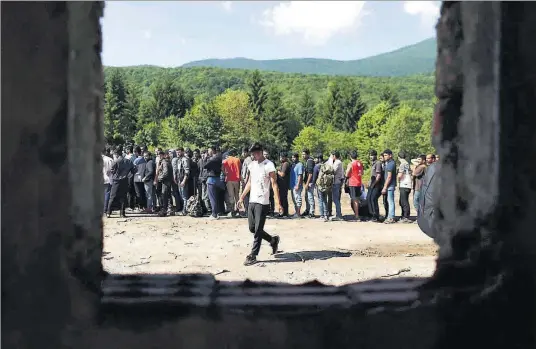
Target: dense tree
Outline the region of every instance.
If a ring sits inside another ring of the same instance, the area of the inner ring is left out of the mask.
[[[213,144],[219,144],[226,148],[238,149],[256,140],[262,141],[273,152],[292,149],[300,151],[304,148],[327,155],[332,150],[340,150],[344,157],[355,148],[365,160],[369,149],[381,151],[384,146],[395,150],[404,149],[410,152],[434,152],[430,136],[433,106],[437,102],[433,96],[433,74],[395,78],[341,77],[205,68],[173,68],[141,67],[115,68],[105,67],[105,136],[108,143],[125,143],[131,141],[153,147],[158,145],[168,147],[185,146],[205,148]]]
[[[281,91],[273,87],[268,92],[268,96],[266,102],[264,114],[262,121],[262,130],[260,136],[262,142],[269,149],[270,153],[277,153],[277,152],[288,149],[288,132],[289,114],[283,104]]]
[[[254,114],[255,119],[258,123],[261,119],[264,111],[264,105],[266,101],[267,97],[267,93],[264,82],[259,71],[255,70],[251,75],[247,83],[249,91],[249,98],[250,104]]]
[[[303,123],[304,126],[312,126],[315,122],[316,113],[315,102],[311,93],[309,89],[306,89],[301,97],[297,110],[299,116],[299,120]]]
[[[183,144],[192,147],[192,148],[197,147],[206,149],[213,145],[220,145],[222,136],[222,120],[216,109],[214,102],[203,102],[201,101],[197,104],[188,112],[184,118],[180,120],[179,129],[180,137]]]
[[[397,94],[392,91],[389,87],[386,87],[381,91],[380,96],[380,101],[383,102],[387,102],[392,109],[397,108],[400,104],[400,100]]]
[[[105,98],[106,102],[104,110],[104,128],[105,138],[108,143],[115,144],[123,143],[131,140],[136,131],[136,107],[135,96],[128,91],[122,72],[118,70],[113,70],[106,85],[106,91]]]
[[[384,149],[380,149],[379,138],[383,133],[387,122],[392,114],[392,110],[390,106],[387,102],[381,102],[362,116],[358,123],[358,126],[355,135],[357,143],[357,149],[361,156],[367,156],[370,150],[375,150],[380,153]]]
[[[169,76],[167,76],[157,81],[151,86],[150,91],[149,98],[143,101],[146,102],[140,105],[140,120],[142,124],[151,121],[157,122],[166,118],[172,115],[176,117],[181,118],[185,115],[186,111],[190,108],[192,103],[191,98],[188,97],[181,87],[176,84]]]
[[[335,118],[333,121],[333,126],[342,131],[349,132],[353,132],[357,129],[357,124],[362,115],[366,112],[367,106],[362,100],[358,87],[353,83],[346,80],[340,92],[338,112],[335,114]]]
[[[418,141],[418,135],[423,124],[424,116],[414,109],[406,105],[402,104],[388,120],[383,128],[378,140],[381,148],[389,148],[396,154],[401,150],[406,151],[411,157],[416,156],[423,151],[421,146]]]
[[[214,103],[217,112],[221,118],[222,122],[222,146],[228,149],[232,148],[237,150],[249,144],[257,135],[257,123],[254,119],[254,114],[250,106],[249,97],[247,93],[243,91],[226,90],[224,93],[215,98]]]

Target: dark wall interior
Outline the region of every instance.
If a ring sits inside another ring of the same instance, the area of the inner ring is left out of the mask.
[[[536,121],[532,107],[536,97],[536,2],[443,2],[437,30],[438,46],[436,93],[438,100],[432,134],[442,159],[435,239],[441,247],[435,276],[429,280],[386,280],[332,288],[313,283],[301,286],[216,282],[209,276],[181,276],[122,278],[101,271],[102,233],[100,218],[100,151],[102,144],[102,80],[100,19],[104,4],[97,2],[2,2],[2,329],[3,348],[277,348],[434,348],[530,348],[535,346],[536,278]],[[154,297],[166,289],[170,295]]]

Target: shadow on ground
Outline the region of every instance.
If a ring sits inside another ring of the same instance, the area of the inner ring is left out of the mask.
[[[274,256],[275,260],[262,261],[265,263],[271,263],[294,262],[303,262],[311,260],[327,260],[332,258],[349,257],[353,254],[349,252],[334,251],[326,250],[322,250],[320,251],[305,251],[293,252],[279,253]]]

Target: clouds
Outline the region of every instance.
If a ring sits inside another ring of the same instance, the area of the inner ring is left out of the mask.
[[[222,8],[223,6],[224,11],[229,13],[232,12],[232,1],[222,1],[221,4]]]
[[[420,17],[421,23],[424,26],[429,27],[433,27],[437,21],[439,16],[440,12],[439,2],[435,1],[405,1],[403,6],[405,12],[411,15],[418,16]]]
[[[289,1],[291,2],[280,3],[266,10],[263,14],[263,18],[260,22],[260,24],[270,29],[277,35],[286,35],[297,34],[302,36],[305,42],[310,45],[319,46],[324,44],[336,34],[345,33],[356,29],[363,15],[363,7],[366,1]]]

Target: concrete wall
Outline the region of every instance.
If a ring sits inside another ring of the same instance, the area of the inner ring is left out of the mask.
[[[444,3],[438,27],[438,53],[436,93],[439,99],[435,117],[433,134],[443,162],[441,170],[441,201],[437,201],[440,254],[437,273],[422,287],[422,280],[381,281],[336,288],[315,284],[300,286],[216,282],[209,276],[178,276],[127,278],[105,275],[100,262],[102,250],[100,160],[102,141],[102,83],[100,19],[104,4],[96,2],[2,2],[2,12],[2,345],[6,348],[274,348],[483,347],[534,347],[536,240],[532,229],[536,224],[536,122],[531,106],[536,96],[536,50],[532,44],[536,28],[536,6],[531,3]]]

